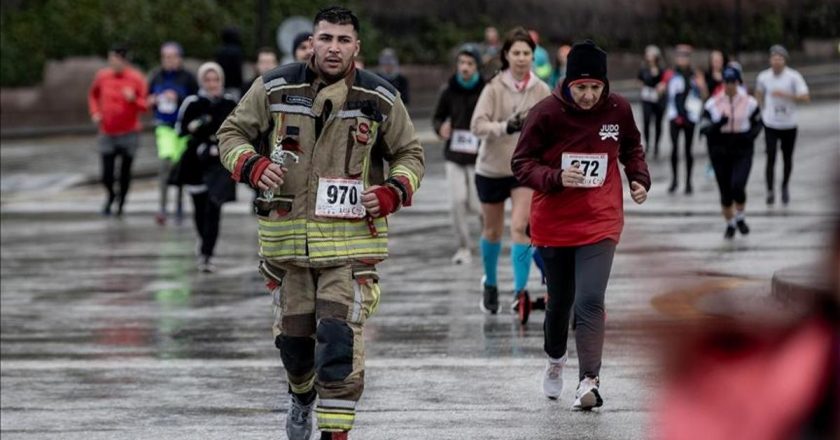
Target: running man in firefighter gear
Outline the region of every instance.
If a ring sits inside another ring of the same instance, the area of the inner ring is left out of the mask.
[[[309,439],[316,394],[319,398],[314,410],[323,439],[343,439],[354,424],[355,408],[364,388],[363,325],[378,307],[380,292],[375,264],[387,258],[388,215],[410,204],[424,172],[424,153],[400,95],[390,84],[371,73],[355,69],[353,61],[360,49],[358,18],[348,9],[334,7],[321,10],[314,19],[314,53],[309,62],[288,64],[269,71],[257,79],[218,132],[223,163],[236,179],[262,191],[256,202],[262,271],[273,296],[275,315],[273,334],[287,374],[291,401],[285,429],[290,439]],[[272,154],[276,148],[295,154]]]

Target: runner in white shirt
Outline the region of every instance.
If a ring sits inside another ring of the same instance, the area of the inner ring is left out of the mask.
[[[788,187],[793,164],[793,152],[797,131],[796,108],[798,103],[808,102],[810,98],[808,87],[800,73],[786,66],[788,52],[780,45],[775,45],[770,48],[770,68],[763,71],[757,76],[755,96],[762,109],[762,119],[765,126],[765,136],[767,151],[766,182],[768,191],[766,201],[769,206],[775,203],[774,182],[775,161],[778,143],[781,143],[783,158],[782,202],[788,205],[790,198]]]

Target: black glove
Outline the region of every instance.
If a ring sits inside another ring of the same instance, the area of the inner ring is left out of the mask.
[[[518,115],[507,121],[506,132],[509,135],[513,134],[522,130],[523,121]]]
[[[725,115],[724,114],[716,124],[719,128],[720,127],[724,125],[729,121],[729,117]]]

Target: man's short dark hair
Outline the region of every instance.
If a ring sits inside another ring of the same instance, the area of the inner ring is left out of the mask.
[[[278,57],[277,52],[271,47],[267,46],[263,46],[258,49],[257,54],[257,58],[260,55],[265,53],[274,55],[276,59]]]
[[[324,21],[334,24],[344,25],[348,24],[352,24],[354,29],[358,34],[360,30],[359,20],[350,10],[342,7],[334,6],[320,10],[314,18],[313,25],[317,26],[319,22]]]
[[[110,47],[109,52],[112,52],[123,58],[127,58],[128,53],[128,49],[126,44],[124,43],[115,43]]]

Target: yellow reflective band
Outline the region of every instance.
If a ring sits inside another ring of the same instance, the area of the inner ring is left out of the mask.
[[[291,389],[293,393],[299,394],[303,394],[308,392],[314,387],[315,376],[313,372],[308,380],[307,380],[302,384],[298,385],[293,383],[289,379],[289,384]]]
[[[412,191],[416,192],[419,187],[419,180],[415,174],[407,167],[403,165],[397,165],[391,169],[390,174],[391,177],[398,176],[403,176],[407,178],[409,182],[412,187]]]
[[[230,171],[233,171],[240,156],[245,153],[250,152],[257,152],[252,145],[248,144],[243,144],[233,148],[225,154],[222,160],[224,167]]]

